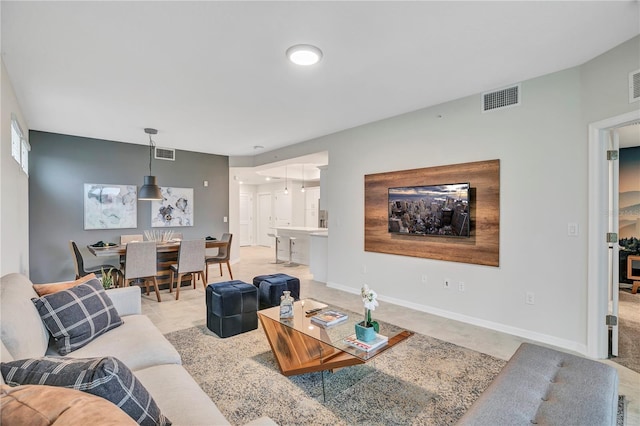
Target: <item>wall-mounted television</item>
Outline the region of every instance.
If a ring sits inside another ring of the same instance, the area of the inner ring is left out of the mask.
[[[388,188],[388,233],[427,236],[464,237],[470,237],[470,213],[469,209],[470,183],[444,184]]]

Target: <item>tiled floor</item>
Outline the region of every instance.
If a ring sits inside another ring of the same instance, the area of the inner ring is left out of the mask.
[[[524,339],[510,335],[455,321],[384,302],[381,302],[375,313],[377,318],[417,332],[447,341],[503,359],[508,360]],[[339,290],[328,288],[324,283],[314,282],[308,268],[302,265],[291,268],[270,263],[273,259],[273,249],[262,247],[241,247],[241,261],[232,266],[234,278],[250,283],[255,275],[283,272],[298,277],[301,282],[301,295],[335,305],[353,311],[360,311],[362,307],[359,297]],[[144,313],[149,316],[163,333],[205,324],[205,307],[204,286],[199,281],[196,289],[181,288],[179,301],[175,301],[174,295],[165,290],[161,292],[163,303],[157,302],[153,293],[149,296],[143,296],[142,304]],[[620,376],[619,393],[628,396],[627,426],[640,425],[640,374],[607,360],[602,361],[617,368]],[[209,274],[210,283],[230,280],[228,273],[223,267],[224,276],[220,277],[217,265],[212,265]]]

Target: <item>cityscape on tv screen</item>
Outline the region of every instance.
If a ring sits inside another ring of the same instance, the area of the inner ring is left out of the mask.
[[[470,187],[469,183],[388,188],[388,202],[389,214],[388,229],[390,233],[417,235],[460,237],[470,237],[469,192]]]

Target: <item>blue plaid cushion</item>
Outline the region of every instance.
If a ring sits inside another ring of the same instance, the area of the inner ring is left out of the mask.
[[[18,360],[4,363],[0,363],[0,370],[6,383],[11,386],[30,384],[48,385],[74,389],[86,392],[106,399],[118,406],[140,425],[153,426],[171,425],[170,421],[163,416],[159,408],[146,389],[123,363],[114,357],[89,358],[42,357],[44,358]]]
[[[110,299],[97,279],[93,279],[85,283],[72,288],[38,298],[32,299],[46,327],[54,339],[56,348],[61,355],[66,355],[74,350],[84,346],[100,335],[114,328],[119,326],[123,323]]]

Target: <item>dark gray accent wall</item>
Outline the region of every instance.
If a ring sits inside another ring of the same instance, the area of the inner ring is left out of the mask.
[[[151,230],[151,201],[138,201],[137,229],[84,230],[84,210],[83,193],[84,183],[125,184],[142,185],[143,176],[148,174],[149,160],[149,145],[139,145],[35,131],[31,131],[30,136],[29,219],[30,277],[34,284],[74,279],[74,269],[68,244],[69,240],[75,240],[82,251],[85,261],[89,265],[104,263],[118,264],[118,258],[97,258],[88,252],[86,245],[99,241],[118,242],[121,234],[144,234],[144,230]],[[176,161],[153,160],[152,172],[157,178],[159,185],[194,189],[194,227],[152,228],[157,229],[168,229],[182,233],[185,239],[213,236],[219,238],[223,232],[228,232],[228,224],[222,219],[229,214],[229,172],[228,157],[224,156],[176,150]],[[208,188],[202,184],[205,180],[209,182]]]

